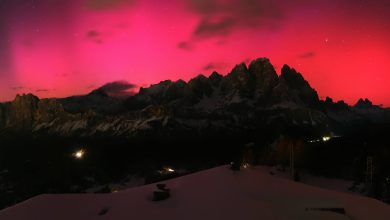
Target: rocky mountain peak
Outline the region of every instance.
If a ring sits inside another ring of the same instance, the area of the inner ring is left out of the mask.
[[[286,65],[282,69],[279,77],[268,58],[259,58],[251,62],[248,67],[244,62],[235,66],[229,74],[223,76],[214,71],[209,77],[200,75],[186,82],[182,80],[174,81],[166,80],[142,89],[136,94],[122,99],[108,96],[104,90],[94,90],[88,95],[71,97],[59,99],[40,99],[32,94],[18,95],[13,102],[0,104],[0,131],[10,129],[23,132],[27,131],[47,134],[92,136],[96,134],[135,137],[150,134],[173,134],[185,131],[190,133],[199,132],[222,131],[226,132],[235,131],[244,132],[264,126],[268,129],[273,126],[278,129],[284,125],[293,127],[302,126],[310,130],[314,127],[322,129],[327,122],[326,114],[331,114],[339,121],[340,116],[355,114],[358,109],[353,109],[341,101],[334,103],[332,99],[328,98],[324,101],[319,100],[317,93],[303,77],[300,73]],[[368,99],[361,99],[355,106],[360,108],[374,106]],[[118,84],[132,88],[132,84]],[[364,109],[360,112],[369,112]],[[352,120],[357,117],[351,116]]]
[[[246,97],[250,97],[252,92],[254,88],[254,80],[253,76],[251,76],[245,63],[242,63],[235,66],[230,73],[226,75],[223,79],[222,86],[222,90],[227,94],[237,91],[241,96]]]
[[[325,104],[330,105],[334,104],[333,99],[327,96],[324,102]]]
[[[270,62],[270,60],[266,58],[259,58],[257,59],[252,61],[249,66],[249,73],[255,78],[257,91],[259,97],[260,96],[261,97],[266,95],[270,92],[273,87],[275,87],[278,82],[278,76],[274,68]]]
[[[370,100],[366,98],[364,99],[360,98],[356,104],[353,106],[356,108],[362,108],[362,109],[366,108],[370,108],[374,107],[374,106]]]
[[[95,96],[104,97],[108,97],[108,95],[104,90],[100,89],[95,89],[97,90],[94,90],[87,95],[90,96]]]
[[[286,82],[290,87],[295,88],[301,88],[309,85],[307,81],[303,78],[303,76],[294,69],[289,67],[288,65],[284,65],[282,68],[280,78]]]
[[[240,100],[245,102],[248,101],[260,104],[266,104],[279,103],[285,101],[293,102],[300,105],[306,106],[319,104],[318,94],[310,86],[300,73],[286,65],[282,68],[282,74],[279,78],[269,59],[265,58],[259,58],[252,61],[248,67],[245,63],[238,64],[233,68],[231,72],[224,76],[214,72],[208,77],[201,75],[196,76],[187,83],[183,81],[173,82],[169,80],[163,81],[148,88],[142,88],[138,94],[127,100],[130,106],[145,106],[157,104],[167,104],[174,103],[183,105],[185,103],[190,106],[205,97],[210,97],[214,93],[220,95],[221,101],[228,103],[235,97],[235,101]]]
[[[343,111],[347,111],[349,110],[349,106],[345,102],[341,100],[336,102],[334,102],[332,98],[328,97],[326,97],[326,99],[321,103],[323,103],[326,110],[329,111],[336,112]]]
[[[11,115],[10,116],[9,123],[11,123],[15,128],[23,130],[30,129],[31,129],[34,120],[34,116],[36,111],[37,110],[39,101],[40,101],[38,97],[33,95],[34,94],[27,94],[19,95],[19,93],[11,103],[10,108]]]
[[[36,96],[30,93],[26,94],[21,94],[23,95],[17,94],[13,102],[14,103],[19,103],[23,102],[24,103],[29,102],[34,103],[39,101],[39,98]]]
[[[238,83],[242,83],[248,79],[248,69],[245,63],[239,63],[241,64],[236,65],[232,70],[226,77],[232,80],[237,82]]]
[[[206,78],[203,74],[202,76],[201,74],[196,77],[190,80],[188,83],[189,88],[199,97],[203,97],[203,95],[210,96],[212,92],[212,86],[209,78]]]
[[[219,72],[213,71],[211,75],[210,74],[209,78],[213,85],[218,86],[220,83],[223,77],[223,76],[218,73]]]
[[[280,75],[278,83],[273,91],[273,97],[277,100],[297,103],[301,105],[306,105],[306,106],[318,108],[319,106],[319,98],[317,93],[303,77],[303,76],[294,69],[289,67],[288,65],[284,65],[281,71],[281,75]]]
[[[201,74],[198,75],[190,80],[189,83],[189,84],[194,81],[204,81],[202,82],[208,81],[208,78]]]
[[[247,72],[248,69],[245,63],[243,62],[239,64],[238,64],[232,69],[231,74],[233,74],[238,73],[238,74]]]
[[[35,114],[35,120],[40,121],[49,121],[53,120],[57,117],[59,116],[63,116],[65,113],[64,107],[63,107],[61,103],[54,99],[43,99],[38,103],[38,107],[37,110]]]
[[[188,84],[183,80],[181,79],[178,80],[174,83],[178,86],[183,87]]]
[[[254,75],[259,74],[263,75],[265,74],[276,75],[277,78],[277,75],[272,64],[271,64],[269,59],[267,58],[259,58],[254,60],[249,64],[249,72],[253,73]]]

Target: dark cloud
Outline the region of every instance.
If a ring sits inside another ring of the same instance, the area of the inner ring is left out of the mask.
[[[204,14],[209,14],[213,13],[218,10],[218,6],[217,1],[213,0],[190,0],[187,2],[189,2],[191,9],[197,12]]]
[[[47,89],[38,89],[34,92],[43,93],[48,93],[51,91]]]
[[[95,90],[96,91],[102,91],[106,93],[107,95],[115,97],[121,97],[128,96],[134,94],[134,89],[137,88],[137,85],[130,83],[126,81],[115,81],[106,84]]]
[[[99,32],[95,30],[91,30],[86,33],[86,37],[90,40],[94,41],[94,42],[99,44],[103,43],[102,34]]]
[[[193,34],[198,38],[208,38],[216,36],[225,36],[230,34],[231,30],[231,28],[234,26],[235,20],[229,17],[225,17],[215,21],[205,18],[199,23],[195,30]]]
[[[216,71],[214,70],[222,68],[226,67],[226,64],[215,62],[211,62],[207,64],[202,68],[202,70],[207,71]]]
[[[214,63],[209,63],[202,68],[202,69],[206,71],[215,70],[216,67]]]
[[[217,0],[187,0],[191,11],[198,13],[201,17],[200,21],[193,32],[193,39],[197,40],[201,39],[205,39],[213,37],[221,37],[229,35],[235,30],[244,28],[251,29],[265,28],[273,30],[280,25],[280,22],[283,17],[282,11],[273,0],[227,0],[223,1]]]
[[[12,90],[19,90],[26,89],[22,86],[14,86],[16,87],[11,87]]]
[[[87,8],[94,10],[109,10],[121,8],[125,6],[129,6],[132,5],[133,1],[134,0],[86,0],[86,4]]]
[[[186,50],[188,51],[192,51],[193,49],[193,44],[192,46],[191,42],[181,41],[183,42],[178,43],[177,47],[180,49]]]
[[[94,38],[99,37],[100,34],[98,34],[100,33],[94,30],[91,30],[87,32],[86,36],[89,38]]]
[[[301,58],[307,59],[308,58],[312,58],[316,56],[316,53],[312,51],[311,51],[304,53],[299,56]]]

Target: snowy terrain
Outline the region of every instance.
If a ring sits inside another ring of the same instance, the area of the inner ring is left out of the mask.
[[[335,191],[363,196],[365,195],[359,194],[360,193],[354,191],[350,191],[349,188],[353,185],[353,181],[323,177],[319,176],[311,175],[310,173],[302,171],[301,169],[299,173],[300,179],[299,183],[300,182],[301,182],[308,185],[319,187],[325,189],[329,189]],[[291,174],[289,169],[287,167],[285,171],[282,171],[276,167],[266,166],[260,166],[255,168],[258,170],[261,170],[261,172],[270,173],[272,173],[274,176],[286,179],[291,179]]]
[[[301,220],[310,219],[321,219],[386,220],[390,219],[390,206],[373,199],[319,188],[291,181],[277,175],[273,176],[269,174],[269,169],[262,167],[250,168],[240,171],[233,172],[226,165],[212,169],[170,180],[164,182],[171,191],[171,197],[166,200],[157,202],[151,201],[152,194],[156,187],[155,184],[134,188],[110,194],[79,194],[57,195],[41,195],[9,208],[0,211],[0,220],[70,220],[113,219],[117,220],[126,219],[169,219],[173,220],[190,219],[260,219],[264,220],[273,219],[297,219]],[[309,210],[318,208],[345,208],[346,215],[328,211]]]

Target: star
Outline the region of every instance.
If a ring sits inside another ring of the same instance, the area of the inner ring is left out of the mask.
[[[329,41],[329,39],[327,37],[325,40],[326,45]]]

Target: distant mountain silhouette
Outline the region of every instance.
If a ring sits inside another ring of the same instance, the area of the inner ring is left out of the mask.
[[[389,110],[375,106],[367,99],[362,99],[354,106],[349,106],[342,101],[335,103],[329,97],[324,101],[319,100],[318,94],[304,78],[301,74],[294,69],[284,64],[279,77],[268,58],[259,58],[251,62],[248,67],[245,63],[237,64],[225,77],[214,71],[209,77],[200,75],[186,82],[182,80],[174,81],[166,80],[146,88],[140,88],[139,92],[126,98],[113,97],[109,92],[121,92],[134,86],[121,82],[114,84],[108,84],[83,96],[76,96],[59,99],[41,99],[31,94],[17,96],[13,102],[0,104],[0,132],[29,132],[39,135],[78,136],[108,136],[135,137],[148,135],[171,136],[180,133],[201,135],[220,134],[242,134],[253,132],[269,132],[275,135],[293,131],[299,132],[305,135],[315,135],[336,130],[341,131],[347,129],[357,123],[367,122],[384,123],[390,122]]]

